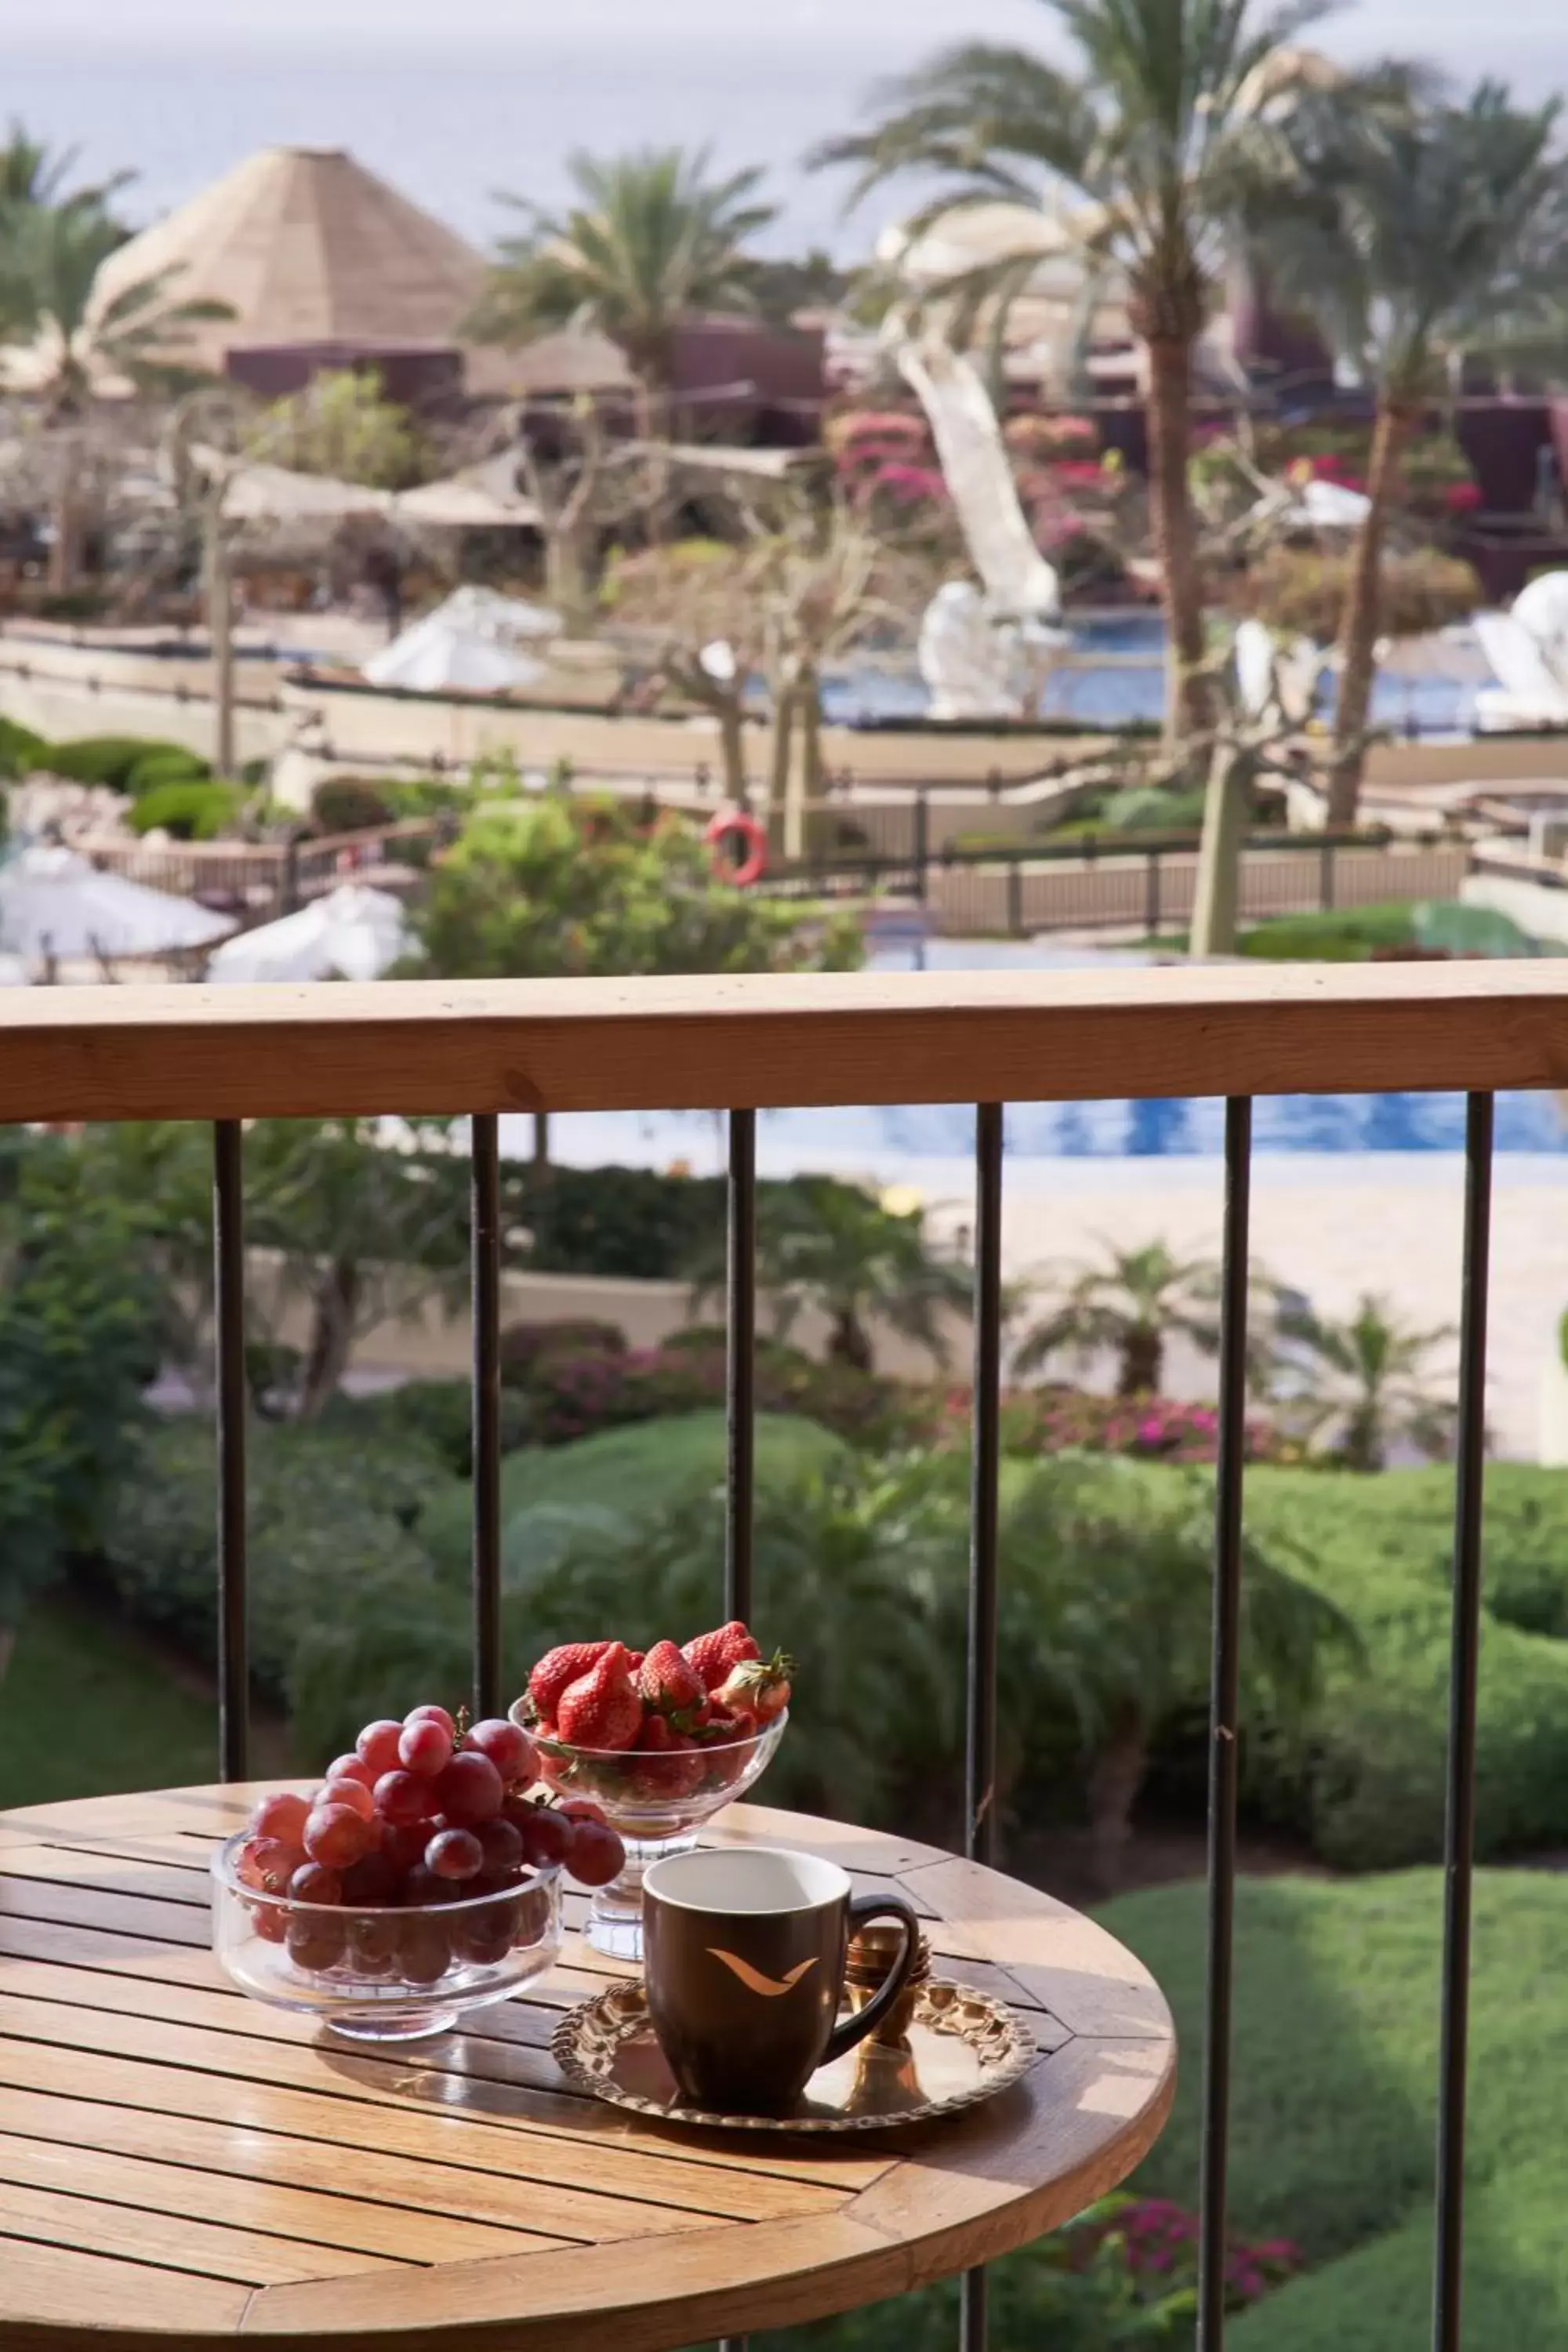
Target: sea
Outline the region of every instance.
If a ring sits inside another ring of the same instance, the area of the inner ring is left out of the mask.
[[[723,167],[763,166],[782,216],[767,242],[779,251],[823,246],[848,258],[867,253],[879,228],[910,209],[911,193],[879,194],[847,219],[845,173],[805,172],[803,159],[816,142],[855,127],[873,89],[945,42],[978,37],[1052,46],[1054,12],[1032,0],[775,0],[760,9],[721,0],[143,0],[132,11],[119,0],[0,0],[0,113],[57,146],[77,149],[83,176],[134,173],[121,207],[139,226],[188,199],[256,150],[272,142],[342,147],[483,247],[509,226],[500,191],[552,206],[568,192],[568,158],[581,149],[603,155],[647,144],[708,146]],[[1494,71],[1533,96],[1568,80],[1568,49],[1557,0],[1516,0],[1501,19],[1483,20],[1462,0],[1364,0],[1334,20],[1328,36],[1346,56],[1376,48],[1434,52],[1459,77]]]

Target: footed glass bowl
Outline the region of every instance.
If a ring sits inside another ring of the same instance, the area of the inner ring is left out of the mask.
[[[314,2015],[335,2032],[359,2042],[398,2042],[452,2030],[466,2011],[500,2001],[552,1966],[561,1944],[559,1870],[531,1870],[517,1886],[431,1906],[359,1907],[314,1905],[255,1890],[238,1878],[238,1862],[248,1831],[229,1838],[214,1857],[213,1947],[226,1973],[244,1991],[275,2006]]]
[[[562,1796],[593,1799],[626,1844],[626,1863],[617,1879],[595,1891],[584,1936],[594,1948],[610,1957],[636,1960],[642,1957],[642,1881],[646,1871],[665,1855],[692,1846],[696,1830],[752,1787],[773,1757],[788,1719],[787,1709],[751,1738],[668,1753],[606,1751],[576,1747],[543,1736],[530,1719],[526,1698],[510,1709],[512,1720],[527,1730],[536,1745],[542,1779]]]

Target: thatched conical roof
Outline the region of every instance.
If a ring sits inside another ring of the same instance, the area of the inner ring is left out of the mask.
[[[228,350],[246,347],[334,343],[349,346],[452,346],[479,294],[487,267],[478,251],[341,150],[278,147],[259,152],[185,205],[122,247],[103,265],[94,289],[93,308],[100,311],[133,286],[168,272],[171,302],[222,301],[232,317],[181,325],[176,337],[181,362],[219,373]]]

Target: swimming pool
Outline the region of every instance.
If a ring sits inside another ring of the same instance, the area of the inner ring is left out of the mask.
[[[1117,667],[1057,670],[1048,679],[1041,698],[1040,716],[1106,726],[1162,719],[1164,701],[1164,625],[1157,614],[1128,613],[1070,620],[1068,624],[1077,655],[1115,656]],[[1458,659],[1452,675],[1444,675],[1441,656],[1429,667],[1412,674],[1381,674],[1373,683],[1373,724],[1423,735],[1472,732],[1477,683]],[[913,665],[893,668],[849,666],[823,680],[824,714],[836,723],[855,724],[879,719],[920,718],[925,714],[929,696]]]
[[[1258,1097],[1254,1110],[1254,1150],[1258,1154],[1336,1159],[1372,1154],[1426,1155],[1460,1152],[1464,1146],[1465,1098],[1461,1093]],[[1017,1103],[1006,1108],[1005,1151],[1016,1160],[1185,1160],[1221,1155],[1224,1107],[1219,1098],[1124,1100]],[[965,1105],[806,1108],[763,1113],[759,1123],[759,1159],[770,1174],[802,1169],[873,1170],[893,1181],[903,1161],[965,1159],[973,1150],[973,1112]],[[720,1124],[712,1113],[572,1114],[552,1121],[552,1150],[577,1165],[614,1162],[658,1166],[683,1160],[703,1173],[722,1164]],[[931,940],[921,952],[926,970],[1074,969],[1148,964],[1152,959],[1135,952],[1060,950],[1029,941]],[[1498,1096],[1495,1148],[1500,1154],[1568,1156],[1568,1097],[1533,1091]],[[503,1150],[521,1157],[531,1149],[531,1121],[503,1120]],[[912,970],[917,950],[890,947],[869,959],[872,971]]]

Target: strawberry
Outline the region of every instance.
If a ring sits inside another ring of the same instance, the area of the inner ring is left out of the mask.
[[[700,1784],[707,1766],[696,1743],[689,1735],[673,1729],[666,1717],[657,1712],[648,1713],[636,1748],[638,1760],[632,1769],[632,1788],[636,1796],[645,1801],[662,1802],[691,1794]]]
[[[697,1734],[703,1746],[736,1743],[750,1738],[754,1727],[747,1720],[711,1701],[697,1717]]]
[[[610,1643],[585,1674],[570,1684],[562,1695],[557,1708],[557,1723],[562,1740],[573,1746],[604,1751],[626,1750],[635,1746],[643,1727],[645,1706],[627,1673],[627,1652],[619,1642]]]
[[[555,1717],[560,1699],[567,1685],[584,1676],[614,1644],[606,1641],[563,1644],[551,1650],[536,1664],[529,1676],[529,1692],[541,1722],[549,1723]]]
[[[647,1706],[659,1711],[660,1716],[686,1714],[703,1706],[706,1687],[696,1667],[671,1640],[661,1640],[651,1648],[643,1661],[638,1677],[638,1688]]]
[[[700,1635],[684,1645],[682,1654],[700,1677],[705,1690],[712,1693],[725,1681],[732,1668],[743,1661],[761,1657],[760,1648],[747,1627],[739,1621],[732,1621],[721,1628]]]
[[[713,1696],[713,1704],[750,1721],[761,1729],[781,1714],[789,1703],[794,1663],[780,1651],[767,1663],[759,1658],[744,1660],[735,1665]]]

